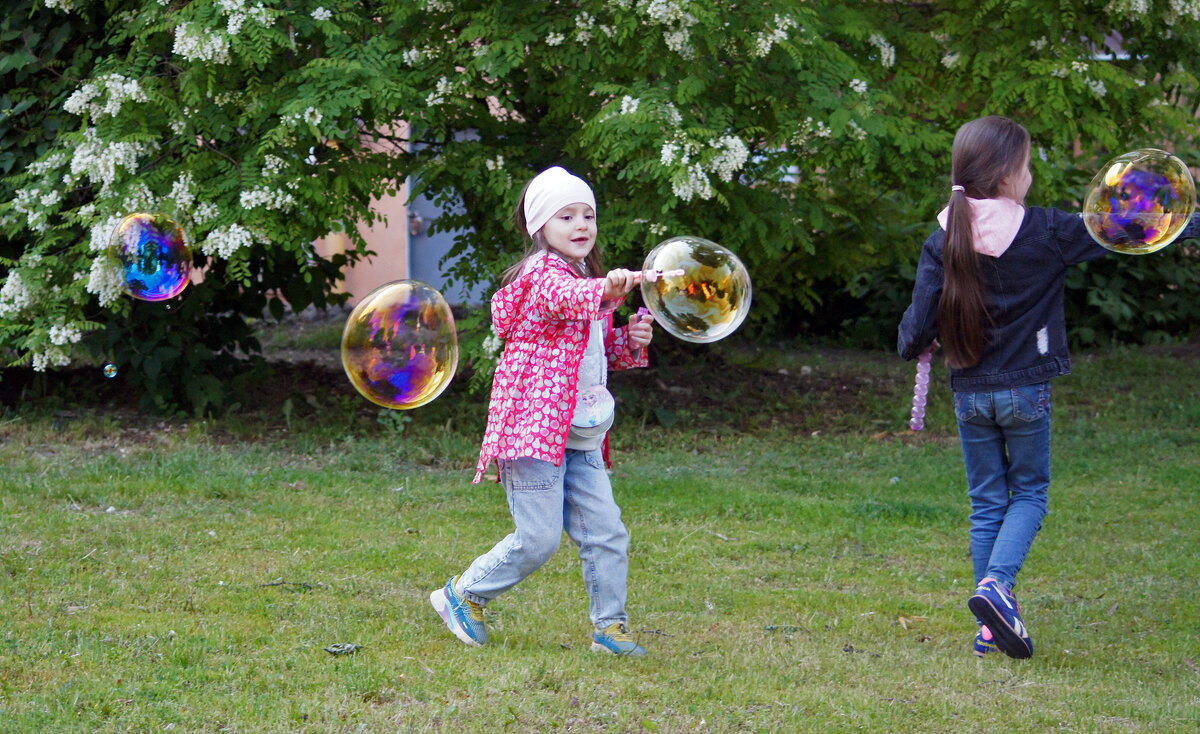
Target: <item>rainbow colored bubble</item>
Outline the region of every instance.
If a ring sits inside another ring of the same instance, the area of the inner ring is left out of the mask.
[[[712,342],[726,337],[739,327],[750,310],[752,290],[750,278],[744,265],[731,251],[711,241],[693,236],[677,236],[664,241],[651,250],[644,263],[643,271],[662,271],[664,275],[652,281],[642,279],[641,290],[644,302],[655,318],[655,323],[674,336],[685,341],[700,343]]]
[[[110,238],[109,253],[118,264],[122,274],[124,289],[130,295],[141,300],[155,302],[170,299],[180,294],[188,286],[192,256],[183,231],[175,221],[162,213],[135,213],[126,217],[118,224]]]
[[[386,284],[369,293],[352,311],[344,328],[341,346],[343,368],[356,390],[370,401],[385,408],[412,409],[430,402],[443,392],[454,376],[458,359],[457,333],[453,313],[442,295],[434,288],[420,281],[401,280]]]
[[[1087,190],[1083,206],[1083,218],[1092,237],[1102,246],[1115,252],[1130,254],[1148,254],[1164,248],[1176,239],[1193,215],[1196,203],[1194,180],[1187,166],[1177,157],[1163,150],[1145,148],[1128,152],[1109,161],[1094,177]]]

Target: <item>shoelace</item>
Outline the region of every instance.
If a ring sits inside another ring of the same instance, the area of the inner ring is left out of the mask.
[[[484,619],[483,606],[465,598],[463,598],[463,603],[465,604],[472,619],[476,621],[482,622]]]
[[[617,642],[634,642],[632,635],[619,624],[614,624],[608,628],[605,632],[610,638]]]

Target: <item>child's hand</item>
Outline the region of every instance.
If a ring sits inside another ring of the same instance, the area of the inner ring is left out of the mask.
[[[608,272],[605,278],[605,286],[603,300],[607,301],[619,299],[629,293],[641,280],[641,272],[622,269],[615,269]]]
[[[629,338],[630,342],[635,349],[642,349],[649,345],[652,339],[653,333],[652,326],[654,319],[651,314],[644,314],[631,317],[628,328]]]

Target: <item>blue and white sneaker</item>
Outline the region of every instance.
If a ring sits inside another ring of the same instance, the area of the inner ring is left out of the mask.
[[[1000,651],[1013,658],[1023,659],[1033,657],[1033,643],[1020,614],[1019,606],[1014,596],[1000,583],[992,579],[984,579],[977,588],[974,594],[968,601],[968,606],[977,619],[993,633],[996,646]]]
[[[986,625],[980,625],[980,629],[974,641],[973,654],[979,657],[982,657],[989,653],[997,652],[998,649],[995,643],[994,637],[989,629]]]
[[[623,623],[614,623],[603,629],[594,632],[591,648],[592,652],[605,652],[620,656],[630,656],[635,657],[647,655],[646,651],[634,640]]]
[[[464,598],[455,590],[455,583],[458,577],[453,577],[447,583],[445,587],[431,592],[430,602],[452,633],[463,642],[472,646],[480,646],[488,643],[488,637],[484,623],[483,606]]]

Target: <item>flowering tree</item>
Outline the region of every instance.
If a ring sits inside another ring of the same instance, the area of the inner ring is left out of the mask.
[[[428,0],[107,0],[24,0],[26,13],[68,19],[73,33],[94,24],[99,46],[75,61],[6,46],[3,72],[52,81],[20,99],[23,119],[67,119],[46,151],[23,150],[4,183],[0,230],[10,238],[0,299],[0,346],[39,369],[66,364],[88,333],[102,334],[99,347],[136,367],[152,393],[168,365],[185,375],[208,374],[220,359],[184,364],[198,335],[218,357],[256,348],[239,324],[265,306],[324,304],[343,262],[323,262],[306,244],[344,222],[370,218],[369,200],[412,176],[417,191],[454,205],[435,227],[468,231],[457,243],[453,276],[471,283],[491,279],[522,247],[507,220],[523,183],[544,166],[560,163],[592,181],[599,201],[602,244],[609,264],[636,267],[650,247],[672,233],[699,234],[737,251],[755,276],[756,318],[767,325],[792,309],[817,307],[823,283],[843,284],[868,269],[911,258],[945,193],[950,137],[961,122],[987,112],[1014,115],[1035,138],[1037,190],[1052,204],[1087,179],[1104,152],[1148,144],[1186,146],[1194,125],[1197,79],[1187,65],[1200,52],[1200,2],[1180,0],[941,2],[590,0],[555,2]],[[137,210],[167,210],[189,232],[207,276],[175,313],[123,298],[102,250],[117,218]]]

